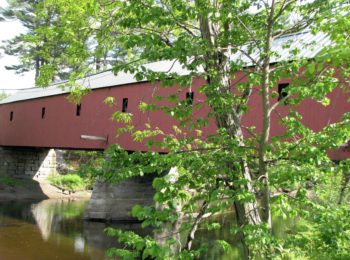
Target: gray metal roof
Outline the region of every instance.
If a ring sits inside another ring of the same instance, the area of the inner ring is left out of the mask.
[[[326,46],[332,45],[330,39],[324,33],[319,33],[315,35],[310,32],[306,31],[281,37],[274,41],[272,50],[278,55],[271,58],[272,63],[281,61],[294,59],[297,57],[308,58],[312,58]],[[140,82],[135,79],[134,74],[122,72],[120,72],[116,75],[111,71],[106,71],[78,80],[77,83],[87,88],[94,89]],[[63,88],[64,82],[60,83],[54,84],[46,88],[32,88],[20,91],[1,101],[0,104],[10,103],[25,100],[57,95],[68,93],[68,89]],[[168,60],[164,61],[155,62],[144,65],[147,68],[156,72],[177,73],[183,75],[190,74],[188,70],[184,69],[182,65],[177,61],[171,61]],[[241,53],[237,53],[232,56],[231,60],[242,60],[247,65],[253,65],[250,60]],[[299,49],[299,53],[295,56],[290,52],[295,49]],[[259,53],[252,54],[252,58],[257,58]],[[284,47],[288,43],[288,48]]]
[[[293,60],[297,58],[312,58],[316,56],[323,48],[332,44],[331,40],[326,34],[322,33],[313,34],[309,31],[306,30],[301,32],[287,35],[278,38],[273,42],[272,47],[272,51],[276,54],[271,57],[271,63],[274,63],[284,61]],[[237,52],[237,53],[233,55],[232,60],[242,60],[245,64],[249,66],[254,65],[250,59],[245,55],[241,52]],[[259,52],[255,52],[250,55],[254,60],[257,60],[259,56]],[[299,50],[296,54],[292,52],[295,50]]]
[[[122,85],[140,82],[135,79],[134,74],[122,72],[120,72],[116,75],[111,71],[106,71],[104,72],[89,76],[83,79],[77,80],[77,83],[87,88],[94,89],[102,88],[106,87]],[[40,88],[36,87],[19,91],[5,99],[0,102],[0,104],[10,103],[25,100],[40,98],[44,97],[64,94],[69,93],[69,89],[64,88],[65,81],[60,83],[53,84],[46,88]],[[156,72],[165,72],[170,73],[175,72],[181,75],[185,75],[190,73],[182,67],[179,62],[175,61],[160,61],[158,62],[151,63],[144,65],[146,68]]]

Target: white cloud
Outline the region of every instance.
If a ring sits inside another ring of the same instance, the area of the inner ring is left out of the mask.
[[[34,85],[34,72],[28,72],[22,75],[15,74],[14,71],[5,70],[5,66],[8,65],[18,64],[18,58],[16,57],[5,55],[1,49],[0,51],[1,55],[0,56],[0,92],[2,88],[3,89],[19,89],[33,87]],[[20,22],[16,21],[6,21],[4,22],[0,22],[0,42],[10,39],[19,34],[25,32],[25,28],[21,24]],[[6,7],[7,5],[6,0],[0,0],[0,7]]]

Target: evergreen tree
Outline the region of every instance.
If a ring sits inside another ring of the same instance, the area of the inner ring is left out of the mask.
[[[109,68],[111,64],[126,60],[127,54],[122,48],[107,49],[105,45],[102,41],[97,41],[89,35],[85,34],[79,35],[79,44],[82,44],[81,48],[82,52],[75,53],[83,58],[83,61],[78,63],[71,63],[69,57],[72,53],[65,57],[60,54],[67,52],[72,46],[79,47],[75,44],[67,41],[68,39],[64,32],[48,35],[51,32],[42,32],[39,28],[54,26],[59,28],[60,24],[59,18],[60,14],[57,8],[45,6],[45,1],[39,0],[8,0],[8,7],[0,9],[0,21],[5,21],[18,20],[26,28],[26,32],[16,36],[9,40],[3,42],[2,48],[5,54],[12,56],[17,56],[20,60],[19,64],[8,65],[5,69],[17,71],[16,73],[21,74],[31,70],[35,70],[35,77],[37,80],[40,74],[44,73],[44,78],[53,68],[57,73],[49,77],[49,81],[41,82],[37,82],[38,85],[47,85],[50,81],[67,79],[69,74],[73,71],[77,71],[81,70],[87,73],[104,70]],[[55,40],[55,44],[46,44],[48,39]],[[36,13],[37,7],[41,7],[41,13]]]
[[[8,7],[0,9],[0,21],[19,20],[26,29],[26,33],[23,33],[9,40],[5,41],[2,47],[6,55],[16,56],[20,58],[20,64],[6,66],[6,69],[10,70],[14,70],[19,74],[35,69],[35,77],[39,77],[39,71],[41,66],[47,62],[40,54],[40,49],[38,46],[34,46],[34,44],[30,44],[25,41],[26,37],[34,35],[34,31],[38,26],[49,25],[48,22],[41,21],[35,14],[35,7],[39,1],[33,0],[26,1],[22,0],[8,0]]]

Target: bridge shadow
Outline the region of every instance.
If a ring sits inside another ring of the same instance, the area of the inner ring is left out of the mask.
[[[118,243],[116,238],[108,237],[104,232],[104,228],[112,226],[124,230],[132,230],[142,236],[154,234],[151,229],[142,229],[140,223],[121,222],[92,222],[83,220],[83,216],[86,204],[83,208],[72,205],[68,199],[59,199],[49,200],[42,187],[42,183],[51,172],[57,168],[56,159],[49,149],[21,148],[6,148],[2,147],[0,150],[0,230],[3,223],[2,218],[11,219],[23,226],[30,224],[36,231],[36,236],[40,237],[42,242],[52,241],[52,238],[58,235],[67,237],[74,240],[74,245],[78,249],[87,245],[102,249],[106,249],[112,247],[122,247]],[[152,198],[153,192],[151,184],[153,177],[130,181],[121,187],[117,187],[111,188],[115,194],[111,194],[113,197],[118,195],[128,200],[133,193],[136,198],[142,198],[142,202],[146,194],[151,193],[147,197]],[[133,201],[129,208],[134,205],[134,199]],[[77,234],[72,237],[72,233]]]
[[[47,176],[55,171],[55,163],[54,152],[48,149],[22,148],[0,148],[0,200],[36,199],[45,199],[49,197],[43,192],[42,187],[38,181],[45,180]]]

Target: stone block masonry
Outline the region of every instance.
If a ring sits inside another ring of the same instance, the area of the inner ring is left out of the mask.
[[[54,149],[47,149],[25,148],[0,148],[0,174],[10,175],[14,177],[35,179],[38,180],[43,180],[47,178],[47,176],[54,174],[58,174],[56,170],[57,166],[56,154]]]
[[[85,213],[85,218],[91,220],[104,221],[108,220],[113,221],[135,221],[136,219],[131,216],[130,211],[136,203],[143,206],[153,204],[153,200],[154,190],[152,186],[152,182],[155,176],[153,175],[148,175],[143,177],[137,177],[129,179],[118,184],[111,184],[100,181],[97,181],[94,186],[93,192]],[[62,165],[63,160],[62,151],[57,151],[53,149],[35,148],[8,148],[2,147],[0,150],[0,175],[8,175],[17,178],[22,178],[33,179],[43,183],[48,176],[54,174],[58,174],[57,170],[58,166]]]
[[[152,181],[155,176],[151,175],[141,177],[135,177],[122,182],[118,184],[111,184],[100,181],[97,181],[94,186],[93,192],[85,213],[85,218],[90,220],[101,221],[135,221],[136,219],[131,216],[130,212],[134,205],[138,204],[144,206],[153,204],[153,196],[155,191],[152,186]]]

